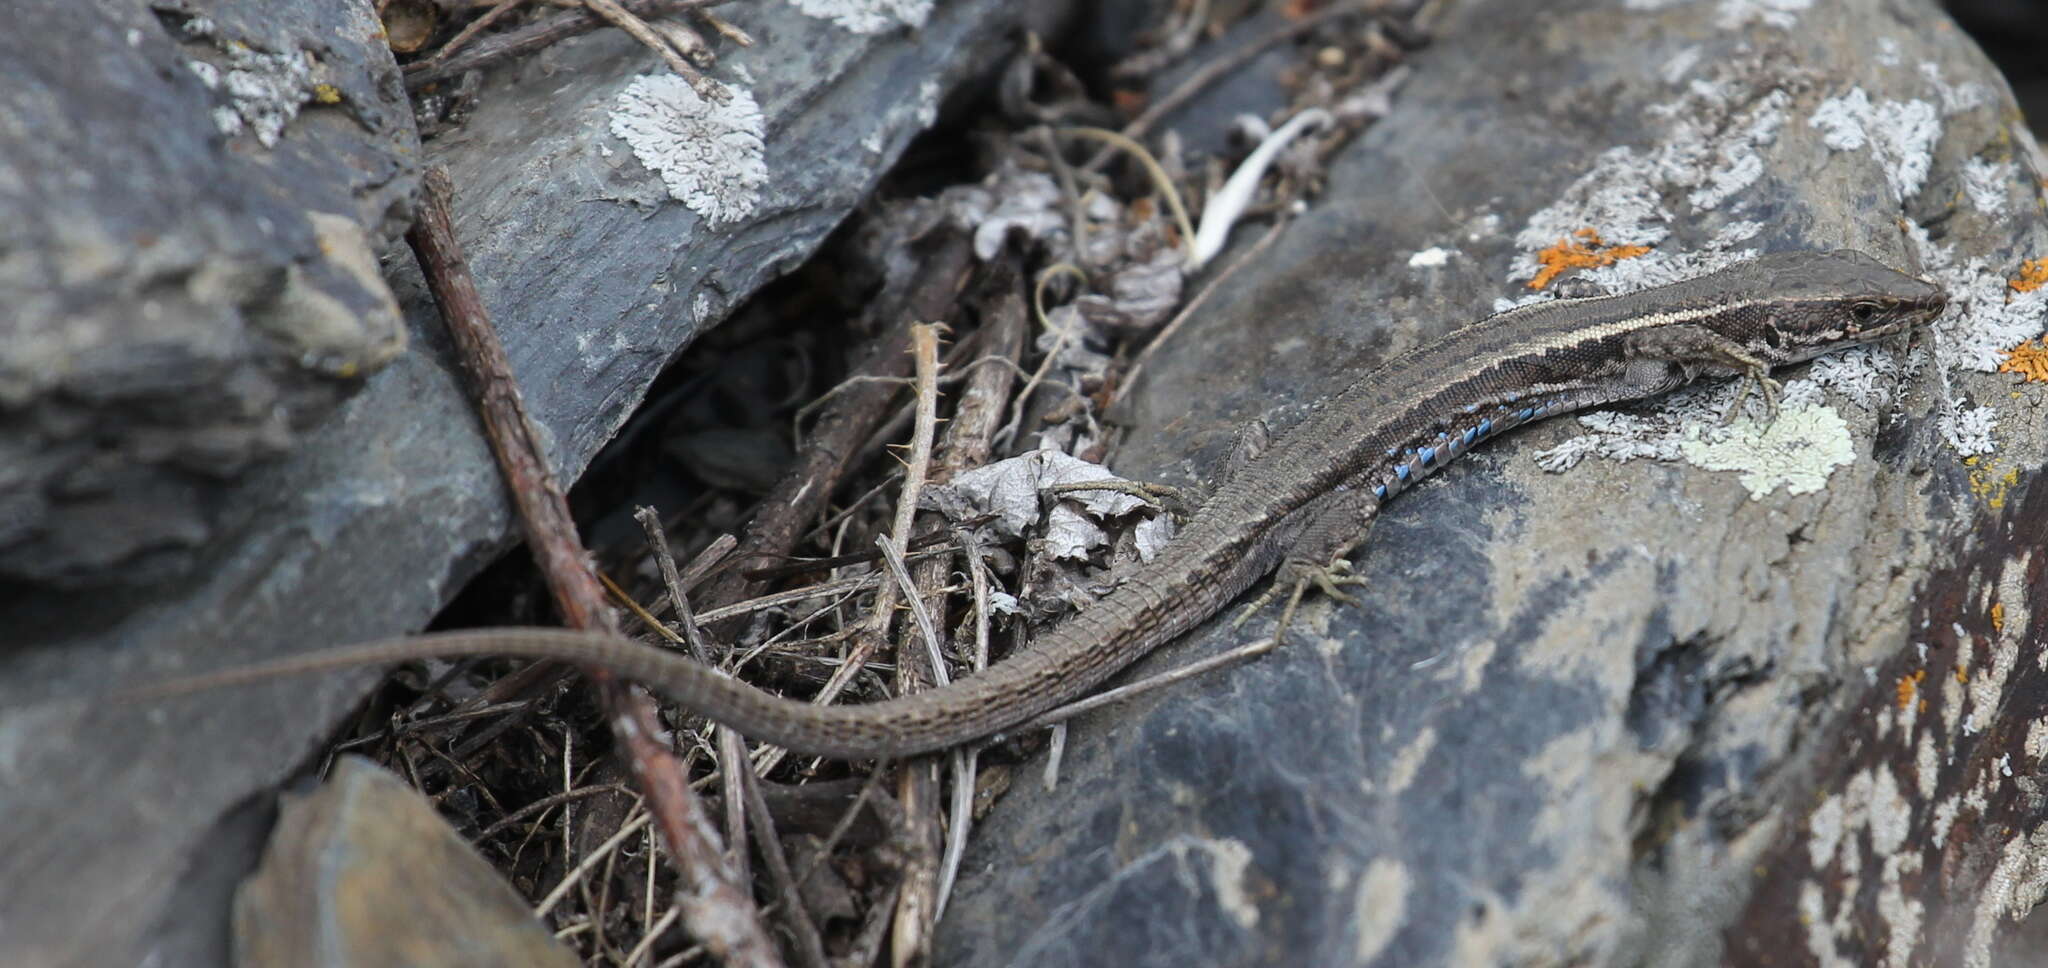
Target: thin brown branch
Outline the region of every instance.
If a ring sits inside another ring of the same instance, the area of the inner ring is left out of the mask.
[[[536,52],[563,40],[602,28],[607,22],[588,10],[575,9],[476,41],[472,46],[450,50],[446,47],[432,57],[404,66],[404,83],[409,91],[417,91],[431,84],[517,56]],[[716,6],[729,0],[623,0],[623,7],[635,15],[644,16]]]
[[[1018,378],[1019,367],[992,366],[978,368],[960,393],[935,472],[946,480],[967,469],[985,464],[992,455],[992,444],[1009,395]],[[977,769],[977,751],[956,749],[949,758],[952,792],[930,908],[933,921],[942,916],[971,828],[971,805]],[[1021,354],[1029,323],[1020,274],[1014,261],[999,265],[982,289],[986,315],[983,341],[987,353],[1010,361]],[[976,671],[986,667],[988,658],[987,574],[973,533],[964,532],[962,537],[975,590],[972,603],[976,633],[973,665]],[[922,588],[935,589],[946,581],[947,561],[936,560],[918,565],[917,580]],[[925,592],[936,611],[939,596],[934,590]]]
[[[466,371],[489,441],[499,460],[531,550],[562,616],[570,627],[618,632],[602,589],[589,567],[564,495],[517,390],[508,359],[468,268],[456,234],[450,204],[454,191],[445,171],[435,166],[425,173],[419,216],[408,237]],[[611,729],[625,750],[638,784],[688,887],[678,893],[687,928],[729,963],[766,966],[782,964],[748,895],[728,878],[703,808],[686,783],[675,760],[656,738],[662,733],[650,701],[631,692],[625,682],[601,669],[585,673],[599,690]]]
[[[677,623],[693,657],[699,662],[707,665],[714,664],[710,647],[705,638],[689,603],[685,585],[668,546],[666,530],[655,508],[642,506],[636,509],[634,517],[641,524],[666,587],[669,601],[677,608]]]
[[[793,947],[797,963],[805,968],[827,968],[828,962],[821,937],[804,903],[779,837],[774,819],[762,792],[760,779],[752,770],[750,760],[743,755],[735,758],[735,766],[739,772],[746,811],[754,827],[756,840],[782,908],[786,913],[786,926],[796,942]]]
[[[726,89],[707,78],[685,57],[677,45],[651,27],[641,18],[627,9],[617,0],[581,0],[588,9],[658,54],[670,68],[693,88],[699,96],[713,102],[725,102],[730,96]]]

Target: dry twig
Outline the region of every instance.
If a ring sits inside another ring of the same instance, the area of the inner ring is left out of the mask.
[[[453,189],[444,170],[432,168],[425,174],[419,218],[408,236],[468,374],[490,442],[497,455],[535,557],[561,614],[572,627],[617,632],[603,593],[588,566],[563,494],[519,395],[503,347],[499,342],[455,236],[449,204]],[[764,931],[750,898],[726,877],[715,842],[705,836],[704,810],[684,781],[676,761],[654,739],[661,733],[650,704],[608,671],[593,669],[586,674],[598,686],[612,731],[629,754],[633,772],[690,888],[679,899],[690,931],[733,964],[780,965],[780,959]]]

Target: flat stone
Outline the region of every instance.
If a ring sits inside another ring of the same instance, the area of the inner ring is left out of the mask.
[[[1324,195],[1156,356],[1132,398],[1135,430],[1114,469],[1135,479],[1188,479],[1255,416],[1285,429],[1314,401],[1396,354],[1532,293],[1533,255],[1584,228],[1655,250],[1590,276],[1636,286],[1746,251],[1853,246],[1942,282],[1956,308],[1917,345],[1791,372],[1836,381],[1814,400],[1842,416],[1854,457],[1808,494],[1685,463],[1677,440],[1638,439],[1674,459],[1616,462],[1570,441],[1618,444],[1598,418],[1551,420],[1487,444],[1391,503],[1358,555],[1360,607],[1307,606],[1283,648],[1252,663],[1157,691],[1074,724],[1056,790],[1020,781],[977,829],[934,958],[945,965],[1607,965],[2029,963],[2026,915],[2048,886],[2037,723],[2048,716],[2041,547],[2048,544],[2043,389],[1967,362],[1969,348],[2039,333],[2043,306],[2006,283],[2048,246],[2031,143],[1995,72],[1933,4],[1600,4],[1534,11],[1514,0],[1445,5],[1445,17],[1389,116],[1336,157]],[[1233,634],[1221,620],[1145,661],[1133,679],[1266,633],[1270,617]],[[1995,411],[1994,450],[1975,456],[1963,412]],[[1908,377],[1860,377],[1912,359]]]
[[[329,779],[309,794],[285,797],[260,867],[237,890],[234,909],[235,963],[247,967],[292,965],[310,968],[382,968],[395,965],[572,967],[581,963],[572,951],[557,942],[495,868],[437,815],[430,801],[366,758],[340,756]]]

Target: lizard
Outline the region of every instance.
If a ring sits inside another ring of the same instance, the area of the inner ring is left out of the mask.
[[[139,687],[131,697],[181,693],[315,671],[440,657],[491,655],[562,660],[604,666],[746,736],[804,753],[845,759],[914,756],[988,738],[1055,709],[1213,616],[1270,574],[1273,582],[1243,617],[1284,594],[1288,600],[1273,635],[1282,636],[1308,587],[1348,600],[1338,586],[1360,582],[1347,561],[1385,504],[1462,453],[1514,427],[1568,412],[1655,397],[1708,375],[1744,379],[1737,405],[1755,388],[1774,415],[1777,387],[1767,371],[1924,324],[1944,312],[1947,294],[1858,250],[1771,253],[1693,278],[1625,294],[1552,299],[1505,310],[1394,356],[1317,404],[1289,430],[1229,472],[1158,556],[1129,570],[1108,594],[985,671],[937,688],[858,705],[820,706],[771,694],[686,657],[617,636],[563,629],[499,628],[444,632],[335,648]]]

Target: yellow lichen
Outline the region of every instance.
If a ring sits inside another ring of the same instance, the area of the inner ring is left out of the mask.
[[[1926,674],[1926,669],[1920,669],[1899,678],[1895,686],[1896,696],[1896,705],[1901,709],[1905,709],[1914,702],[1919,686]]]
[[[1995,634],[2002,634],[2004,621],[2004,610],[2002,602],[1990,605],[1989,615]]]
[[[1980,456],[1972,456],[1963,460],[1964,465],[1969,468],[1967,484],[1972,494],[1993,510],[2002,510],[2009,492],[2019,482],[2019,471],[2017,467],[2009,468],[2001,473],[1991,462]]]
[[[2006,358],[2000,363],[1999,371],[2020,374],[2025,382],[2048,382],[2048,339],[2027,340],[2006,351]]]
[[[2048,283],[2048,256],[2022,262],[2020,275],[2009,281],[2009,285],[2014,291],[2027,292],[2035,290]]]
[[[1622,259],[1640,256],[1650,251],[1650,247],[1645,245],[1628,245],[1608,246],[1595,228],[1579,229],[1573,237],[1560,240],[1557,244],[1539,251],[1535,256],[1542,267],[1527,284],[1528,288],[1540,290],[1548,286],[1559,275],[1573,268],[1596,268],[1614,264]]]

